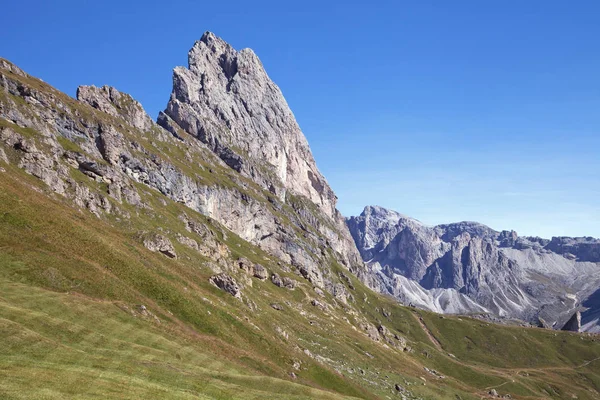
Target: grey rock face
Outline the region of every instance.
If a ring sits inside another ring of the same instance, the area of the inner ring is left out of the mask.
[[[254,266],[254,270],[253,275],[254,277],[264,281],[268,278],[268,272],[265,267],[259,264],[255,264]]]
[[[230,294],[236,298],[241,299],[241,291],[239,286],[237,282],[230,275],[223,273],[211,277],[209,280],[210,283],[222,290]]]
[[[158,123],[176,136],[183,131],[195,137],[231,168],[240,173],[274,195],[269,200],[277,210],[282,202],[290,205],[296,213],[297,227],[310,234],[308,226],[315,228],[324,240],[319,245],[320,249],[298,247],[294,238],[297,234],[284,229],[278,219],[250,198],[239,204],[224,205],[221,197],[201,205],[208,215],[222,222],[245,239],[256,243],[269,252],[298,267],[305,278],[321,287],[328,286],[328,278],[324,278],[319,253],[325,254],[325,247],[331,247],[339,256],[339,261],[354,273],[362,274],[362,262],[341,215],[335,208],[336,197],[317,167],[307,142],[280,90],[269,78],[257,56],[249,49],[238,51],[208,31],[194,45],[188,55],[188,68],[175,67],[173,78],[173,91],[165,111],[159,116]]]
[[[165,255],[170,258],[177,258],[174,248],[171,242],[168,238],[164,236],[159,234],[149,236],[144,239],[143,243],[145,247],[154,252],[159,252]]]
[[[545,247],[549,250],[559,254],[562,254],[568,257],[571,256],[580,261],[600,262],[600,239],[597,239],[589,237],[580,237],[576,238],[566,237],[553,237],[549,243]]]
[[[594,260],[597,241],[590,238],[554,238],[550,241],[538,238],[519,237],[515,231],[498,232],[476,222],[465,222],[429,227],[413,219],[380,207],[366,207],[361,216],[348,218],[347,223],[363,259],[368,263],[371,274],[377,282],[374,286],[380,291],[391,294],[405,302],[436,311],[454,313],[487,312],[503,317],[523,319],[536,324],[542,319],[549,326],[561,326],[581,301],[588,297],[600,287],[599,265],[589,261]]]
[[[90,105],[93,107],[113,116],[122,118],[129,122],[134,127],[144,131],[149,130],[153,127],[154,122],[147,114],[140,103],[133,99],[130,95],[123,93],[112,87],[104,86],[100,88],[93,86],[79,86],[77,90],[77,99]]]
[[[320,207],[326,215],[332,218],[336,215],[335,206],[335,195],[317,168],[307,142],[298,125],[280,90],[269,78],[257,56],[249,48],[238,51],[208,31],[195,44],[188,54],[188,68],[180,67],[175,68],[173,78],[173,92],[164,114],[187,132],[204,142],[232,168],[254,179],[264,187],[274,192],[284,199],[286,190],[305,196]],[[163,117],[159,122],[169,130]]]

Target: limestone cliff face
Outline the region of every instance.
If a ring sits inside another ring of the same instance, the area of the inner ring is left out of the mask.
[[[497,232],[484,225],[473,222],[462,222],[431,227],[390,210],[375,206],[365,208],[360,216],[348,218],[347,223],[364,260],[368,263],[371,275],[379,279],[379,289],[403,300],[442,312],[478,312],[485,310],[496,315],[534,321],[539,317],[560,327],[576,308],[600,287],[598,258],[596,251],[599,241],[591,238],[554,238],[550,240],[528,237],[520,237],[513,231]]]
[[[93,86],[87,86],[83,85],[78,87],[77,94],[77,99],[88,104],[97,109],[115,117],[121,117],[134,127],[143,131],[151,130],[155,123],[145,111],[140,103],[127,94],[123,93],[112,87],[108,86],[104,86],[100,88]]]
[[[271,81],[258,57],[249,49],[235,50],[231,45],[207,31],[194,45],[188,54],[188,67],[175,67],[173,75],[173,90],[165,111],[159,115],[158,124],[177,136],[179,129],[195,137],[212,151],[227,165],[272,193],[281,201],[292,206],[298,214],[325,237],[329,246],[343,256],[340,261],[355,272],[360,273],[362,262],[341,215],[336,209],[336,196],[317,167],[308,144],[278,86]],[[255,233],[261,237],[268,236],[278,229],[272,224],[273,231]],[[316,206],[316,210],[299,199],[305,198]],[[253,224],[246,224],[245,229],[252,229]],[[250,231],[246,237],[255,236]]]
[[[336,215],[335,207],[336,197],[324,178],[317,168],[306,139],[301,131],[278,86],[270,80],[261,62],[251,49],[237,50],[208,31],[194,45],[188,55],[189,67],[175,67],[173,77],[173,91],[166,109],[159,119],[159,123],[170,130],[169,118],[186,131],[205,143],[229,165],[284,199],[287,190],[306,197],[319,206],[325,214],[332,218]]]

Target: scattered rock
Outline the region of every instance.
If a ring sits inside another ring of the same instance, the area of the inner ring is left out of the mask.
[[[268,278],[268,272],[266,269],[266,268],[259,264],[255,264],[254,267],[254,272],[253,276],[259,279],[264,281],[265,280]]]
[[[143,242],[144,246],[151,251],[155,252],[159,252],[165,255],[170,258],[177,258],[174,248],[170,240],[166,237],[160,234],[155,234],[145,238]]]
[[[284,287],[289,289],[291,290],[295,289],[297,285],[297,281],[287,277],[285,277],[282,279],[282,283]]]
[[[236,298],[241,299],[241,291],[239,286],[235,280],[229,275],[224,273],[222,273],[211,277],[209,280],[210,283],[230,294]]]
[[[251,261],[244,257],[240,257],[236,262],[238,267],[247,273],[247,274],[254,275],[254,265]]]
[[[289,339],[289,334],[284,330],[280,327],[279,326],[275,326],[275,332],[282,337],[287,340]]]
[[[487,393],[490,395],[494,397],[499,397],[499,395],[497,391],[495,390],[497,389],[492,389]]]
[[[424,370],[432,375],[437,377],[439,379],[445,379],[445,376],[436,371],[437,370],[426,368],[428,367],[424,367]]]
[[[314,299],[312,300],[311,301],[311,305],[316,307],[324,311],[326,311],[328,307],[327,306],[327,305],[319,301],[319,300]]]
[[[281,278],[277,273],[273,273],[271,276],[271,281],[275,286],[279,287],[283,287],[283,283]]]
[[[198,243],[195,240],[179,234],[178,236],[177,234],[177,240],[182,244],[194,250],[198,251],[199,249]]]
[[[294,359],[293,362],[292,367],[296,370],[300,370],[302,362],[299,360]]]
[[[284,308],[280,304],[276,303],[271,303],[270,306],[274,309],[280,311],[282,311]]]
[[[364,322],[360,324],[360,328],[364,331],[371,340],[376,341],[380,341],[380,338],[378,330],[375,326],[369,323],[365,322]]]
[[[273,273],[271,276],[271,280],[273,284],[277,286],[282,288],[286,288],[292,290],[297,286],[297,281],[294,280],[290,278],[286,277],[281,278],[277,273]]]
[[[257,304],[252,300],[250,298],[246,298],[245,301],[246,306],[253,312],[256,312],[259,308]],[[246,318],[248,319],[247,316]]]

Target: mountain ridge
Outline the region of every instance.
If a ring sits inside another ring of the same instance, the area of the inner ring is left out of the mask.
[[[477,222],[462,222],[429,226],[395,212],[368,205],[360,216],[347,218],[348,225],[363,259],[370,267],[373,274],[379,277],[379,290],[409,302],[417,300],[419,305],[441,312],[448,311],[431,300],[437,295],[427,291],[443,289],[452,291],[447,305],[449,312],[467,313],[481,312],[481,308],[495,315],[522,319],[535,324],[539,318],[552,321],[554,326],[560,327],[580,308],[582,303],[597,290],[599,283],[597,273],[600,260],[600,240],[589,238],[554,237],[550,239],[535,237],[521,237],[514,231],[497,231]],[[478,307],[468,304],[456,308],[453,303],[464,302],[464,294],[474,301]],[[405,281],[398,282],[397,274],[415,282],[419,287],[412,287]],[[582,279],[568,277],[576,271],[585,275]],[[584,315],[584,325],[590,319],[585,316],[594,314],[594,308]],[[541,282],[549,278],[550,285]],[[588,278],[592,282],[580,282]],[[505,282],[499,287],[497,281]]]

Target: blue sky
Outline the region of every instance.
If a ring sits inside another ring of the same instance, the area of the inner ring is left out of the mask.
[[[186,65],[188,48],[208,29],[238,48],[251,47],[259,55],[272,79],[280,86],[309,141],[318,164],[339,197],[339,209],[346,215],[356,215],[368,204],[379,204],[431,224],[474,219],[498,229],[514,229],[522,235],[600,235],[600,3],[596,1],[378,1],[303,1],[292,5],[282,1],[168,2],[107,0],[102,2],[70,1],[22,1],[3,4],[0,55],[73,96],[79,84],[112,85],[138,99],[153,117],[166,105],[171,89],[171,71],[175,65]]]

